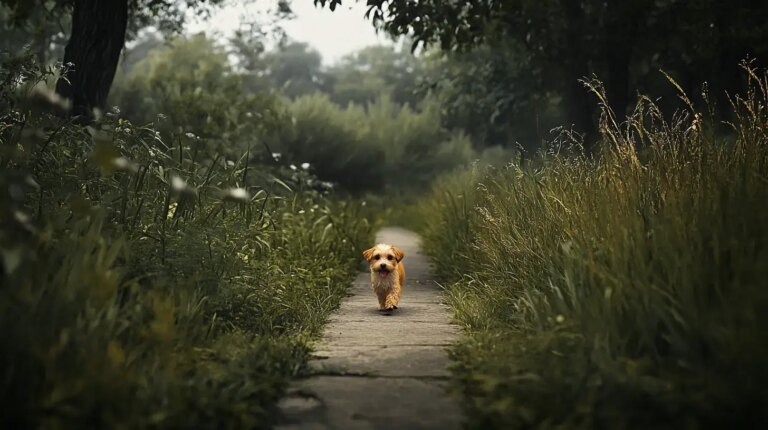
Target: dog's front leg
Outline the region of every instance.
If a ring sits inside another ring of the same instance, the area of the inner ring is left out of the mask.
[[[388,295],[388,291],[379,289],[375,290],[378,299],[379,305],[379,309],[382,310],[388,309],[387,306]]]
[[[393,289],[389,291],[388,291],[387,295],[386,295],[384,304],[384,308],[388,310],[392,309],[396,309],[399,302],[399,294]]]

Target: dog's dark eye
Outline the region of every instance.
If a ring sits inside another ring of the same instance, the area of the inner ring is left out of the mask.
[[[374,258],[376,260],[378,260],[382,257],[379,255],[375,255]]]
[[[387,258],[388,260],[392,260],[393,258],[393,256],[392,255],[388,255]]]

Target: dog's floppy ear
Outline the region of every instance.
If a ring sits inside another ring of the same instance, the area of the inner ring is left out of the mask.
[[[398,262],[399,262],[403,259],[405,255],[403,251],[400,248],[393,246],[392,249],[394,255],[397,261]]]
[[[372,248],[365,250],[363,253],[364,258],[368,261],[370,261],[372,257],[374,252],[374,248]]]

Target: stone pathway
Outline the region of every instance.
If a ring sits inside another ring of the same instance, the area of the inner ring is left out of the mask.
[[[449,359],[445,349],[458,337],[458,328],[450,323],[450,311],[441,301],[440,291],[432,280],[427,259],[419,250],[419,237],[414,233],[400,228],[384,228],[377,236],[377,242],[396,245],[405,251],[406,282],[399,308],[388,315],[378,312],[376,299],[371,289],[369,272],[361,273],[356,279],[341,307],[330,319],[311,363],[312,376],[296,382],[279,405],[278,429],[457,429],[461,427],[462,415],[457,399],[447,393]]]

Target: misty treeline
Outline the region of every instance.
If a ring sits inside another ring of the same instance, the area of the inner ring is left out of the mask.
[[[279,1],[257,21],[241,28],[230,40],[183,41],[184,6],[205,14],[221,2],[129,1],[126,37],[129,46],[123,51],[112,95],[103,105],[118,105],[129,118],[150,121],[146,114],[168,106],[156,106],[157,94],[143,96],[141,91],[154,86],[147,74],[153,63],[199,55],[205,61],[189,62],[174,73],[149,71],[167,88],[189,71],[185,85],[202,89],[188,101],[200,104],[225,80],[239,87],[228,95],[272,93],[293,101],[305,95],[325,94],[342,115],[351,103],[364,109],[383,100],[438,120],[443,132],[417,138],[432,149],[447,141],[455,152],[455,141],[445,138],[445,133],[466,135],[470,147],[460,150],[470,158],[491,147],[535,152],[554,138],[553,128],[561,127],[581,133],[588,151],[597,140],[598,104],[580,80],[594,76],[604,82],[611,108],[621,116],[635,104],[638,94],[651,94],[662,108],[671,112],[682,106],[659,70],[669,73],[687,92],[695,94],[707,82],[712,102],[720,112],[729,112],[728,96],[746,89],[737,64],[744,59],[765,58],[768,29],[761,18],[767,12],[764,2],[683,1],[579,2],[509,2],[369,1],[369,17],[385,32],[404,37],[397,47],[373,47],[351,54],[331,66],[323,65],[321,55],[308,44],[286,41],[275,43],[279,22],[289,16],[290,4]],[[5,50],[28,44],[45,63],[66,59],[64,47],[74,2],[41,1],[45,8],[32,8],[32,2],[5,1],[4,18]],[[324,147],[338,155],[339,144],[317,141],[312,144],[313,155],[281,148],[273,151],[295,156],[295,162],[319,160]],[[338,182],[350,172],[329,172],[330,166],[319,166],[328,180]],[[381,147],[404,146],[387,140],[376,143]],[[335,6],[338,1],[315,1],[318,6]],[[354,141],[373,141],[364,131]],[[384,151],[421,153],[419,148]],[[346,149],[349,158],[362,149],[355,147]],[[460,164],[467,159],[450,154]],[[391,155],[389,164],[401,162]],[[128,80],[131,94],[123,91]]]

